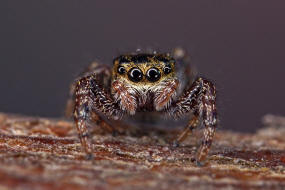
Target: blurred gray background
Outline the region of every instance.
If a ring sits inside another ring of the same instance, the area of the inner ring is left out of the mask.
[[[132,51],[139,47],[153,47],[163,52],[168,51],[177,46],[183,46],[191,55],[193,64],[198,68],[200,74],[212,80],[217,84],[219,92],[219,107],[221,124],[220,128],[242,131],[254,131],[262,126],[260,121],[262,116],[267,113],[285,115],[284,103],[285,91],[284,85],[285,53],[285,1],[243,0],[222,0],[218,1],[206,0],[196,1],[182,0],[178,1],[170,0],[119,1],[57,0],[24,0],[0,1],[0,4],[0,97],[0,111],[48,117],[62,117],[69,89],[69,84],[74,78],[90,61],[97,59],[108,64],[121,52]]]

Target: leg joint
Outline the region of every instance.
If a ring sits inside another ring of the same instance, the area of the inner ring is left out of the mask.
[[[91,137],[90,133],[86,132],[81,134],[80,133],[78,134],[79,138],[83,138],[87,137],[87,138]]]
[[[212,142],[212,140],[203,140],[202,143],[203,146],[211,146]]]

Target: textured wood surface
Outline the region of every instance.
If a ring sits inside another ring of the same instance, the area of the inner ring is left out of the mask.
[[[99,135],[94,135],[93,142],[96,156],[93,161],[86,161],[77,137],[73,123],[65,120],[56,120],[0,114],[0,189],[66,189],[70,190],[89,189],[172,189],[277,189],[285,189],[285,119],[281,117],[267,116],[262,120],[267,127],[260,130],[255,134],[244,134],[225,131],[218,131],[209,157],[208,164],[204,167],[196,167],[193,160],[197,146],[197,141],[201,135],[197,132],[194,137],[187,139],[183,145],[177,148],[170,147],[170,143],[177,135],[178,130],[145,129],[144,133],[138,132],[131,132],[114,137],[99,130],[95,132]]]

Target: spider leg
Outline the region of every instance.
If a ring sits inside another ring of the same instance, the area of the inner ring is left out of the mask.
[[[190,88],[186,90],[185,94],[172,104],[172,108],[168,110],[170,114],[177,118],[181,117],[186,114],[193,113],[194,117],[190,120],[186,128],[183,132],[178,138],[176,142],[182,142],[187,136],[198,124],[198,118],[201,118],[205,127],[204,130],[203,140],[201,145],[199,148],[197,156],[197,165],[201,164],[205,160],[211,146],[217,124],[216,98],[216,93],[215,86],[209,81],[202,78],[197,78],[194,82]]]
[[[90,120],[92,121],[92,124],[96,124],[95,125],[100,127],[104,129],[110,133],[114,136],[116,136],[119,132],[111,125],[104,120],[97,112],[93,111],[90,115],[91,115],[90,118],[91,116]]]
[[[111,129],[103,119],[97,114],[100,113],[108,118],[116,120],[120,118],[122,114],[116,102],[111,99],[100,84],[96,74],[93,73],[92,75],[86,76],[83,77],[76,82],[75,89],[75,97],[74,112],[73,116],[78,132],[81,143],[83,147],[89,158],[92,158],[92,147],[90,131],[90,121],[96,120],[97,124],[103,125],[111,130]]]
[[[174,147],[178,147],[180,143],[184,141],[191,133],[192,135],[193,130],[197,127],[199,123],[199,119],[197,115],[196,117],[195,114],[190,120],[187,125],[185,129],[183,131],[174,142],[173,145]]]
[[[110,90],[111,72],[110,68],[107,65],[101,64],[97,62],[93,62],[79,75],[81,76],[78,80],[81,78],[85,76],[90,76],[88,75],[96,74],[96,79],[99,84],[103,84],[101,85],[106,89]],[[70,118],[73,116],[75,105],[75,97],[76,83],[72,83],[70,87],[70,97],[66,104],[65,115],[66,117]],[[105,129],[109,132],[113,134],[117,133],[115,129],[109,124],[102,119],[98,113],[94,112],[90,113],[91,117],[92,124],[94,124]]]
[[[111,75],[111,71],[110,69],[107,65],[101,64],[97,62],[91,62],[88,66],[83,72],[79,74],[79,77],[77,77],[76,81],[85,76],[88,76],[93,74],[94,73],[96,74],[97,78],[99,84],[103,84],[103,86],[104,88],[109,90],[110,86]],[[69,98],[66,105],[65,111],[65,115],[68,119],[69,118],[73,117],[74,108],[75,104],[75,94],[76,84],[74,81],[70,86]]]

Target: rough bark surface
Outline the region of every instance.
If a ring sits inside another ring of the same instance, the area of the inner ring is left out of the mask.
[[[217,133],[209,156],[208,163],[205,167],[197,167],[193,161],[200,136],[199,132],[188,139],[179,148],[173,148],[170,144],[181,129],[177,130],[146,129],[142,132],[131,132],[114,137],[109,134],[104,133],[98,129],[93,137],[94,154],[96,155],[93,161],[86,161],[80,145],[73,123],[68,121],[0,114],[0,189],[66,189],[70,190],[89,189],[125,189],[208,189],[285,189],[285,118],[267,115],[263,120],[267,127],[260,130],[255,134],[245,134],[220,130]]]

